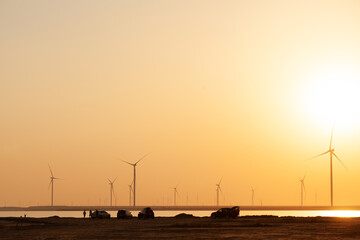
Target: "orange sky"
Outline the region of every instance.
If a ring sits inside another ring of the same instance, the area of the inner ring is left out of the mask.
[[[360,117],[357,98],[360,67],[360,1],[352,1],[106,1],[11,1],[1,0],[0,8],[0,206],[48,205],[50,201],[48,162],[52,167],[55,176],[64,179],[55,182],[55,205],[105,204],[109,202],[109,188],[107,178],[119,177],[114,185],[118,204],[128,204],[128,185],[132,180],[132,168],[114,158],[116,156],[132,162],[149,152],[153,152],[137,168],[137,205],[173,204],[173,188],[178,184],[178,205],[210,205],[216,202],[215,185],[223,175],[221,204],[251,204],[251,187],[255,187],[255,203],[267,205],[295,205],[300,203],[300,187],[299,178],[306,174],[306,205],[314,205],[317,193],[317,204],[329,204],[329,161],[327,156],[309,161],[304,160],[328,149],[332,121],[336,121],[333,142],[336,153],[349,168],[347,173],[338,162],[334,162],[334,205],[360,204],[360,192],[356,188],[360,183],[360,147]],[[329,95],[322,95],[321,89],[330,86],[329,81],[334,82],[336,91],[343,86],[351,86]],[[327,111],[318,116],[319,108]]]

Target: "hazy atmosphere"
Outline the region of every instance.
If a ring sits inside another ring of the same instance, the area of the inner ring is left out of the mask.
[[[334,205],[360,205],[360,161],[360,1],[258,1],[174,1],[170,0],[124,1],[44,1],[0,1],[0,206],[25,206],[50,205],[50,165],[55,176],[64,180],[54,180],[54,205],[109,205],[109,179],[117,178],[114,187],[117,205],[129,205],[129,187],[133,179],[133,168],[117,158],[133,163],[150,152],[136,167],[136,205],[173,205],[173,188],[178,185],[177,205],[216,205],[216,185],[222,177],[220,205],[252,205],[251,187],[255,189],[255,205],[300,205],[300,178],[306,175],[305,183],[306,191],[304,205],[330,205],[329,155],[325,155],[311,160],[307,159],[328,150],[332,127],[334,131],[332,146],[348,171],[334,157]]]

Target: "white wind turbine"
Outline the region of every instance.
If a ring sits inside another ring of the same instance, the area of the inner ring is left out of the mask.
[[[54,183],[53,185],[55,179],[64,180],[59,178],[54,177],[53,173],[51,169],[50,165],[48,165],[51,175],[50,180],[51,178],[48,188],[51,186],[51,206],[53,206],[53,187]]]
[[[136,165],[143,159],[148,155],[151,153],[149,153],[140,158],[137,162],[133,163],[128,162],[119,158],[118,159],[132,166],[133,166],[133,206],[136,206]]]
[[[301,206],[303,206],[304,200],[305,185],[304,182],[306,176],[305,174],[303,178],[299,178],[299,182],[301,183]]]
[[[219,182],[219,183],[216,184],[216,188],[217,200],[217,206],[219,206],[219,191],[223,192],[222,191],[220,185],[222,180],[222,176]]]
[[[176,197],[178,194],[177,188],[179,184],[177,186],[173,188],[174,192],[174,206],[176,206]]]
[[[109,179],[108,179],[110,187],[110,206],[112,206],[112,199],[113,199],[112,195],[113,193],[115,198],[115,195],[113,185],[117,178],[117,177],[112,181]]]
[[[330,195],[331,207],[333,207],[333,173],[332,160],[332,156],[335,156],[338,160],[343,166],[346,170],[347,170],[346,166],[344,164],[334,152],[334,148],[333,150],[332,145],[333,132],[334,128],[333,127],[331,134],[331,136],[329,148],[326,152],[322,153],[311,158],[309,160],[325,154],[330,153]]]

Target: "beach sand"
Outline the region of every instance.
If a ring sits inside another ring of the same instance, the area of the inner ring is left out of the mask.
[[[94,239],[360,239],[360,218],[307,217],[282,217],[261,216],[257,217],[241,217],[233,219],[189,218],[176,218],[172,217],[160,218],[156,218],[152,220],[139,220],[136,218],[126,220],[110,219],[100,219],[60,218],[56,217],[42,218],[0,218],[0,239],[24,239],[47,240]]]

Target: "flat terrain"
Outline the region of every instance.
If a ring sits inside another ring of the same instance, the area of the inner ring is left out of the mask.
[[[44,218],[26,218],[21,220],[18,218],[0,218],[0,239],[30,239],[39,240],[104,239],[360,239],[360,218],[341,218],[319,217],[282,217],[260,216],[258,217],[242,217],[235,219],[188,218],[156,218],[152,220],[139,220],[135,218],[127,220],[107,219],[100,219],[60,218],[56,217]]]

